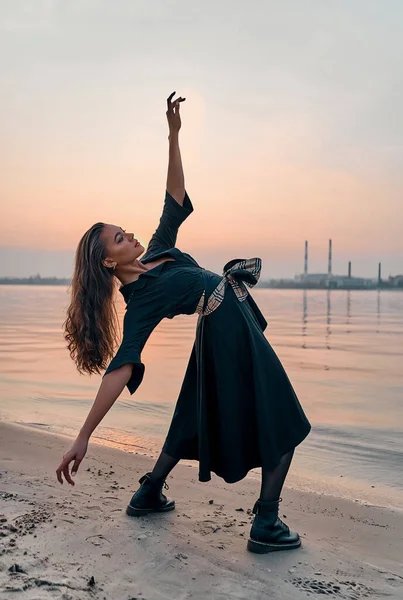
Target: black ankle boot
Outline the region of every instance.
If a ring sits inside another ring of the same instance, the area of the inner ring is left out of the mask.
[[[290,530],[288,526],[278,517],[279,502],[282,501],[282,497],[274,501],[264,501],[258,500],[253,507],[253,512],[255,515],[250,534],[247,547],[249,551],[257,553],[265,553],[278,550],[294,549],[301,546],[301,542],[299,534]]]
[[[151,477],[151,473],[147,473],[140,478],[139,482],[141,485],[139,489],[133,495],[126,509],[126,513],[131,516],[139,516],[153,512],[166,512],[175,509],[175,501],[167,499],[167,498],[162,492],[162,487],[169,488],[165,480],[153,480]]]

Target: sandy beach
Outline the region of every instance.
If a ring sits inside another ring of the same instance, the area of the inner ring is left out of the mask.
[[[248,477],[233,486],[216,477],[209,483],[198,483],[196,467],[179,464],[168,479],[168,496],[176,499],[176,510],[167,514],[130,518],[125,513],[126,504],[137,487],[139,477],[151,468],[154,461],[149,457],[104,447],[91,441],[87,455],[79,470],[74,487],[56,482],[55,471],[61,456],[70,446],[70,438],[3,422],[0,426],[1,452],[1,598],[60,599],[65,600],[87,598],[122,600],[247,599],[302,599],[325,595],[339,599],[380,598],[403,599],[403,514],[398,511],[284,487],[279,515],[302,536],[302,549],[258,555],[246,551],[252,515],[250,511],[259,492],[259,482]]]

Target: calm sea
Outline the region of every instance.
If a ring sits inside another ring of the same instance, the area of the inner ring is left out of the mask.
[[[361,501],[403,508],[403,293],[390,291],[328,291],[274,290],[254,288],[250,291],[269,323],[265,334],[284,365],[313,428],[306,440],[297,448],[287,481],[289,486],[352,498]],[[40,286],[0,286],[0,390],[1,396],[0,419],[73,436],[77,433],[91,406],[101,381],[101,376],[80,376],[70,359],[62,335],[62,325],[69,300],[67,288]],[[132,397],[125,390],[93,435],[93,440],[129,451],[156,456],[164,440],[181,384],[194,339],[197,315],[181,315],[172,320],[166,319],[152,333],[142,353],[146,369],[144,381]],[[119,296],[119,314],[123,315],[123,302]],[[251,476],[258,476],[258,469]]]

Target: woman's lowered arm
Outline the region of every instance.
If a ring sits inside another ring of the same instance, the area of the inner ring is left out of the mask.
[[[93,404],[81,429],[79,435],[89,439],[95,429],[119,397],[130,378],[132,373],[133,365],[128,363],[113,371],[104,376]]]
[[[179,145],[179,131],[181,127],[181,120],[179,110],[180,104],[185,98],[180,97],[172,103],[171,101],[175,91],[167,98],[167,110],[166,114],[169,127],[169,157],[167,178],[166,189],[171,196],[182,206],[184,201],[185,193],[184,175],[183,170]]]
[[[72,474],[73,478],[87,451],[90,436],[120,395],[131,376],[132,370],[132,364],[126,364],[104,376],[93,404],[85,421],[77,437],[70,450],[64,455],[62,460],[56,471],[58,482],[63,483],[62,472],[66,481],[72,485],[75,485],[69,472],[69,465],[73,460]]]

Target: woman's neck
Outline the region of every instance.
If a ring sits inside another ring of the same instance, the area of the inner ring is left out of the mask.
[[[138,260],[135,260],[133,264],[127,265],[120,269],[116,270],[115,275],[121,283],[122,285],[126,285],[135,281],[138,279],[139,275],[143,273],[149,269]]]

